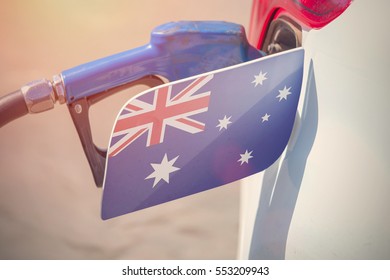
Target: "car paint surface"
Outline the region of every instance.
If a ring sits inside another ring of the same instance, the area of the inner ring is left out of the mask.
[[[274,165],[264,172],[241,181],[240,243],[239,258],[266,259],[390,259],[390,203],[389,144],[390,133],[389,125],[390,97],[388,87],[388,77],[390,64],[387,13],[390,7],[388,1],[354,1],[348,9],[336,20],[320,30],[303,30],[303,44],[305,51],[305,81],[303,95],[294,133],[284,155]]]

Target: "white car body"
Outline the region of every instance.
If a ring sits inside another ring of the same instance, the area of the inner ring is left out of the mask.
[[[289,145],[280,160],[265,171],[241,181],[240,241],[238,258],[246,259],[390,259],[390,189],[389,128],[390,96],[387,82],[390,67],[387,13],[390,9],[390,1],[354,1],[341,16],[320,30],[303,30],[302,46],[305,50],[305,66],[299,113]]]

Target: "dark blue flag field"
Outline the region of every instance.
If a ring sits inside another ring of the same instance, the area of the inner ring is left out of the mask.
[[[238,65],[167,84],[142,93],[129,101],[122,109],[118,116],[112,132],[107,160],[103,194],[102,218],[107,219],[163,203],[230,183],[266,169],[279,158],[290,139],[301,90],[304,52],[302,48],[265,57]]]

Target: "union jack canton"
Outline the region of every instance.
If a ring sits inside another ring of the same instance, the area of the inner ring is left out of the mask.
[[[203,131],[205,127],[204,123],[194,120],[190,116],[207,111],[210,97],[210,91],[203,93],[194,95],[201,87],[213,78],[212,74],[197,79],[175,96],[171,98],[172,90],[172,85],[160,88],[154,91],[152,104],[136,99],[133,100],[124,107],[124,113],[119,117],[114,129],[113,136],[122,138],[110,148],[109,156],[115,156],[138,138],[146,132],[148,135],[146,147],[147,146],[163,143],[165,129],[167,125],[191,133],[197,133]]]

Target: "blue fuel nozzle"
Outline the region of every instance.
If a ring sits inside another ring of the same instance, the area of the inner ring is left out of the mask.
[[[153,87],[163,83],[162,77],[169,81],[173,81],[233,65],[261,57],[263,53],[248,44],[244,28],[240,25],[232,23],[217,21],[182,21],[168,23],[157,27],[152,31],[150,43],[146,45],[78,66],[65,71],[53,78],[55,91],[61,104],[66,102],[83,146],[84,151],[89,163],[97,186],[102,186],[104,174],[107,151],[99,148],[93,142],[91,129],[89,121],[89,106],[103,98],[136,84],[143,84]]]
[[[248,44],[244,28],[240,25],[228,22],[214,21],[181,21],[164,24],[157,27],[152,31],[150,43],[146,45],[94,61],[66,70],[61,73],[65,90],[66,102],[69,104],[83,98],[89,97],[132,82],[146,76],[153,75],[161,76],[171,81],[177,80],[254,59],[259,57],[263,54]]]

